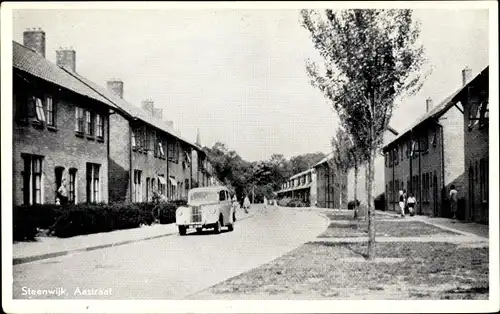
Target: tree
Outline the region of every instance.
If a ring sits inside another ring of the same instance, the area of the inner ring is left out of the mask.
[[[415,93],[421,88],[426,75],[421,71],[426,61],[423,48],[416,43],[420,32],[418,24],[412,20],[412,10],[390,10],[355,9],[339,11],[326,10],[323,15],[314,10],[301,10],[301,24],[309,32],[314,46],[324,61],[322,70],[312,61],[306,62],[306,69],[313,85],[319,89],[332,104],[342,122],[362,156],[367,156],[368,176],[368,222],[369,236],[367,257],[372,260],[375,256],[375,239],[373,197],[374,159],[383,139],[383,134],[391,117],[396,98]]]
[[[355,145],[350,135],[342,128],[338,128],[336,132],[336,136],[332,138],[331,142],[333,150],[333,161],[337,168],[341,169],[347,173],[350,168],[354,169],[354,216],[355,220],[358,216],[357,188],[358,182],[358,173],[361,160],[366,156],[362,156]]]
[[[311,153],[295,156],[290,159],[292,174],[294,174],[302,172],[308,169],[320,161],[324,158],[325,158],[325,154],[321,152],[317,152],[315,153]]]

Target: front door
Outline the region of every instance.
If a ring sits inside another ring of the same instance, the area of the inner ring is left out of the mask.
[[[434,174],[433,179],[433,212],[435,217],[439,216],[438,211],[438,191],[437,176],[438,175]]]

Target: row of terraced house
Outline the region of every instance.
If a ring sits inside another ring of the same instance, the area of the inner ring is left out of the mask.
[[[431,97],[425,101],[426,113],[410,125],[405,131],[398,132],[389,126],[384,135],[382,151],[374,160],[375,173],[373,188],[376,209],[398,211],[399,191],[402,190],[417,197],[417,214],[444,217],[450,217],[449,193],[452,185],[458,190],[458,219],[488,223],[489,203],[489,137],[488,133],[489,95],[489,66],[473,78],[471,69],[466,67],[462,72],[462,85],[446,98],[434,107]],[[289,197],[301,199],[308,205],[330,208],[347,208],[348,202],[354,200],[354,194],[361,203],[366,203],[366,164],[359,167],[357,181],[354,177],[354,170],[342,171],[327,161],[331,155],[311,168],[288,179],[277,192],[278,198]]]
[[[449,193],[453,184],[458,192],[458,207],[457,218],[474,222],[489,223],[489,133],[488,129],[489,95],[489,67],[484,68],[477,76],[472,77],[472,70],[466,67],[462,72],[462,85],[441,102],[434,106],[432,99],[428,98],[426,102],[426,113],[395,138],[384,146],[385,162],[385,183],[386,207],[391,210],[397,210],[398,190],[405,190],[415,196],[418,202],[417,213],[430,216],[450,217]]]
[[[56,65],[45,58],[45,32],[39,28],[23,32],[23,44],[13,42],[13,204],[40,204],[55,203],[57,190],[63,178],[67,181],[68,198],[71,203],[126,202],[142,202],[151,201],[155,190],[169,200],[186,199],[188,190],[194,187],[216,184],[210,163],[199,143],[192,143],[181,136],[173,127],[173,123],[164,119],[162,110],[154,107],[153,100],[144,100],[140,107],[133,106],[123,98],[124,83],[118,79],[108,81],[105,89],[76,72],[76,52],[71,49],[56,50]]]

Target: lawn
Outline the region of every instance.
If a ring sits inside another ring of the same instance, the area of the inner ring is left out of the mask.
[[[396,220],[394,221],[376,221],[375,226],[376,236],[405,237],[409,237],[435,235],[460,235],[457,233],[439,228],[422,222],[414,221],[402,221]],[[368,229],[366,221],[353,221],[355,220],[345,223],[341,223],[334,221],[330,224],[326,231],[319,236],[319,238],[350,237],[368,236]]]
[[[363,256],[366,251],[366,243],[349,244],[318,242],[310,242],[272,262],[219,284],[204,292],[210,298],[248,298],[309,299],[487,299],[489,290],[488,277],[488,248],[461,247],[450,243],[377,243],[377,258],[375,262],[365,260]]]
[[[329,211],[323,211],[322,213],[326,216],[331,220],[334,221],[341,220],[364,221],[365,217],[364,216],[360,217],[356,220],[354,220],[354,213],[353,211],[349,212]],[[398,216],[388,215],[378,214],[380,215],[375,215],[375,219],[378,220],[399,220],[404,219]]]

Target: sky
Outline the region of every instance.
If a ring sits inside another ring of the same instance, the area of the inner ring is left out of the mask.
[[[326,153],[331,151],[330,140],[339,124],[334,112],[321,93],[310,85],[305,69],[305,59],[320,60],[305,29],[300,26],[299,10],[208,10],[13,10],[13,40],[22,43],[22,33],[26,28],[39,27],[46,32],[46,58],[55,62],[55,51],[60,47],[73,47],[76,51],[76,71],[104,87],[110,78],[120,78],[124,83],[124,99],[137,106],[146,98],[153,99],[157,108],[163,108],[163,119],[171,120],[185,138],[194,141],[199,128],[202,145],[211,146],[218,140],[248,161],[268,159],[273,153],[283,154],[287,158],[301,154],[320,151]],[[414,18],[421,22],[421,40],[433,71],[418,94],[399,101],[389,124],[399,132],[425,112],[425,99],[431,97],[436,105],[461,85],[461,71],[467,65],[475,76],[488,65],[488,10],[452,10],[414,10]]]

